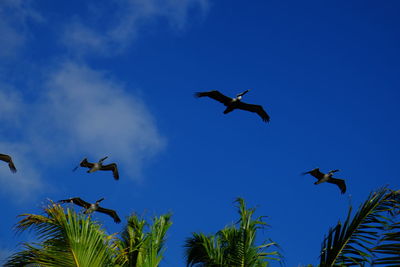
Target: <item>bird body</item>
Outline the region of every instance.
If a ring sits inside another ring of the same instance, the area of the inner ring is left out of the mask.
[[[239,109],[256,113],[261,117],[263,121],[267,122],[271,121],[269,116],[265,111],[262,106],[258,105],[249,104],[241,101],[243,95],[250,91],[251,90],[247,90],[243,92],[238,94],[235,98],[231,98],[224,95],[218,91],[216,90],[212,90],[214,91],[202,92],[198,92],[194,95],[197,97],[208,97],[218,101],[226,106],[226,108],[223,113],[227,114],[231,112],[236,109]]]
[[[90,206],[89,207],[85,209],[84,213],[86,214],[90,214],[99,209],[100,206],[99,205],[100,202],[104,200],[104,198],[102,198],[98,200],[94,203],[90,203]]]
[[[333,178],[333,173],[340,171],[338,169],[329,171],[327,174],[323,173],[318,169],[320,168],[316,168],[312,170],[307,172],[304,172],[303,175],[307,174],[311,174],[311,175],[319,180],[314,183],[316,185],[326,182],[330,183],[335,184],[338,186],[341,191],[341,192],[343,195],[346,191],[346,186],[345,181],[341,179]]]
[[[88,173],[92,173],[96,171],[100,170],[100,169],[102,165],[100,163],[96,162],[97,163],[93,163],[93,167],[86,172]]]
[[[84,158],[77,167],[76,167],[72,170],[75,171],[79,166],[88,168],[90,169],[86,172],[88,173],[92,173],[99,170],[104,171],[112,171],[114,179],[117,180],[119,179],[119,174],[118,170],[117,165],[116,163],[112,163],[107,165],[103,165],[103,161],[109,157],[107,156],[94,163],[88,162],[87,158]]]
[[[58,201],[61,203],[72,203],[82,207],[85,209],[84,214],[90,214],[96,211],[99,212],[106,214],[113,218],[116,223],[120,223],[121,221],[116,212],[116,211],[110,209],[106,209],[100,206],[99,203],[105,199],[103,198],[102,198],[98,200],[94,203],[89,203],[85,201],[78,197],[73,197],[75,198],[71,198]]]
[[[8,163],[9,168],[11,172],[15,173],[17,170],[12,160],[11,156],[4,154],[0,154],[0,160],[4,161],[4,162]]]

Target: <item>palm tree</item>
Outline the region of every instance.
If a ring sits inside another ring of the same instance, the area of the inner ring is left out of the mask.
[[[255,219],[252,218],[255,211],[254,208],[247,209],[243,199],[239,198],[235,201],[240,204],[238,205],[240,218],[237,224],[239,226],[234,225],[228,226],[218,232],[214,235],[206,235],[199,233],[193,233],[193,237],[187,239],[185,245],[186,266],[224,267],[226,266],[237,267],[255,267],[268,266],[268,260],[280,260],[280,255],[277,251],[269,252],[264,252],[270,247],[276,245],[274,242],[267,243],[257,246],[255,244],[257,230],[264,228],[267,224],[262,221],[263,217],[259,217]]]
[[[329,230],[328,234],[323,241],[320,258],[320,267],[333,266],[354,266],[352,265],[364,266],[367,264],[373,265],[396,266],[400,266],[400,191],[395,191],[385,188],[371,194],[368,198],[360,207],[352,219],[351,217],[352,207],[350,207],[346,220],[343,224],[339,221],[337,225]]]
[[[121,266],[128,267],[140,266],[141,267],[153,267],[158,266],[163,257],[166,232],[172,224],[170,213],[159,217],[154,217],[153,224],[149,225],[144,219],[140,219],[137,215],[133,215],[128,218],[128,222],[121,235],[121,239],[116,242],[118,247],[121,252],[117,260]],[[145,227],[149,228],[147,232],[145,232]]]
[[[101,229],[101,225],[82,214],[77,214],[73,210],[67,209],[66,214],[60,205],[53,203],[44,209],[47,216],[30,214],[22,214],[23,219],[19,221],[16,227],[17,232],[32,230],[36,233],[39,243],[23,243],[24,250],[11,256],[5,266],[67,266],[114,266],[113,261],[116,249],[113,245],[113,236],[107,234]]]
[[[119,239],[115,235],[107,235],[99,223],[91,219],[91,217],[84,214],[78,214],[69,208],[65,211],[59,204],[52,203],[44,210],[46,215],[22,214],[23,219],[17,223],[16,228],[17,232],[32,230],[36,233],[39,242],[33,243],[23,243],[23,250],[11,256],[5,266],[61,266],[65,267],[74,266],[84,267],[103,266],[122,266],[157,267],[162,259],[166,233],[171,224],[169,214],[154,218],[152,225],[134,215],[129,217],[128,222]],[[148,231],[144,232],[145,226],[149,227]]]

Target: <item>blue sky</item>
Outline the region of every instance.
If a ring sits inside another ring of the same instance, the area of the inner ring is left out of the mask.
[[[329,228],[346,215],[349,203],[358,206],[371,191],[386,185],[399,190],[400,182],[398,172],[400,140],[399,114],[400,82],[400,3],[396,1],[234,1],[190,0],[56,1],[28,1],[5,0],[0,2],[0,152],[12,155],[19,172],[11,175],[5,164],[0,170],[0,198],[3,215],[0,224],[0,259],[18,250],[17,242],[35,240],[31,234],[15,235],[12,228],[21,213],[40,213],[48,198],[56,200],[79,196],[90,202],[105,196],[104,207],[116,209],[122,219],[133,212],[150,216],[173,212],[173,225],[168,233],[167,248],[162,266],[184,266],[183,241],[194,232],[214,233],[238,218],[233,202],[236,197],[244,197],[250,207],[257,207],[257,215],[265,215],[270,226],[259,239],[270,238],[280,244],[287,266],[317,263],[321,243]],[[215,89],[232,96],[247,89],[252,89],[244,98],[245,102],[263,105],[272,121],[266,125],[254,114],[238,111],[223,116],[224,106],[210,99],[194,99],[194,92]],[[95,161],[106,155],[110,156],[107,162],[118,162],[121,179],[116,183],[109,173],[70,172],[84,156]],[[322,170],[341,169],[335,176],[347,180],[347,194],[341,195],[337,187],[329,184],[313,185],[314,178],[299,174],[316,167]],[[122,226],[114,224],[111,218],[100,214],[95,217],[102,221],[109,233],[119,232]]]

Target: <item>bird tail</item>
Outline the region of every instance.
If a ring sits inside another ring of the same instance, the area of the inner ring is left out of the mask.
[[[227,114],[233,111],[234,109],[228,106],[224,111],[224,112],[222,113]]]

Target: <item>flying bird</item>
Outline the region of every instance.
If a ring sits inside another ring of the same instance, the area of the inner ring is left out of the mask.
[[[115,180],[119,180],[119,174],[118,170],[117,165],[116,163],[112,163],[107,165],[103,165],[103,161],[109,157],[107,156],[98,161],[97,163],[91,163],[87,161],[87,158],[85,158],[81,161],[79,165],[74,168],[73,171],[75,171],[79,166],[88,168],[90,169],[86,172],[89,173],[91,173],[99,170],[104,171],[111,171],[113,172],[113,176]]]
[[[82,207],[85,208],[84,214],[90,214],[94,212],[95,211],[103,213],[108,215],[112,217],[116,223],[120,223],[121,221],[116,212],[116,211],[110,209],[106,209],[102,207],[99,206],[99,203],[105,199],[103,198],[102,198],[98,200],[94,203],[89,203],[85,201],[78,197],[73,197],[75,198],[71,198],[63,200],[58,201],[58,202],[63,203],[72,203]]]
[[[11,172],[15,173],[17,170],[12,160],[11,156],[4,154],[0,154],[0,160],[1,160],[8,163],[9,169],[10,167]]]
[[[333,178],[333,173],[340,171],[341,170],[335,169],[337,170],[332,170],[325,174],[320,171],[319,168],[316,168],[312,170],[307,172],[304,172],[303,175],[310,174],[319,180],[313,184],[317,185],[321,183],[326,182],[337,185],[340,189],[342,194],[344,194],[346,191],[346,185],[344,180],[340,179]]]
[[[249,104],[241,101],[243,95],[250,91],[251,90],[247,90],[239,94],[234,98],[230,98],[230,97],[224,95],[218,91],[216,90],[212,90],[214,91],[203,92],[199,92],[195,93],[195,96],[200,98],[201,97],[208,97],[218,101],[222,103],[226,106],[226,108],[223,113],[226,114],[231,112],[236,109],[240,109],[256,113],[261,117],[264,122],[268,122],[270,121],[270,117],[269,116],[266,112],[261,105],[259,105]]]

